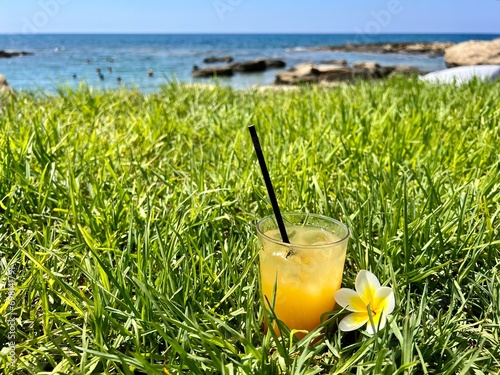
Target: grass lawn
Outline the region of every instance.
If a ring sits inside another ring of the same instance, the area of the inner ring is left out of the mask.
[[[376,83],[360,83],[332,88],[306,87],[289,91],[238,91],[227,88],[194,87],[170,84],[156,94],[144,95],[134,91],[98,92],[85,87],[75,91],[60,87],[58,96],[24,93],[0,101],[0,374],[321,374],[325,373],[378,374],[500,374],[500,82],[490,84],[474,82],[460,87],[427,85],[415,79],[402,78]],[[265,312],[261,306],[255,222],[272,211],[246,126],[256,125],[282,211],[314,212],[342,220],[351,229],[343,285],[352,289],[358,271],[366,268],[394,290],[397,305],[386,327],[373,337],[361,330],[345,333],[336,328],[346,312],[337,307],[322,325],[299,342],[287,331],[280,339],[262,329]]]

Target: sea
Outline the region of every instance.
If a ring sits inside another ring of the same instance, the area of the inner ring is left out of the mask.
[[[170,82],[215,83],[213,79],[192,79],[191,74],[194,65],[204,67],[203,58],[210,56],[232,56],[236,62],[260,58],[283,59],[287,65],[286,69],[301,63],[311,62],[317,64],[325,60],[344,59],[350,64],[359,61],[375,61],[383,65],[408,64],[429,72],[447,68],[442,57],[435,57],[399,54],[353,53],[326,51],[308,51],[309,47],[336,45],[352,43],[413,42],[435,42],[439,41],[460,42],[470,40],[490,40],[500,37],[500,35],[478,34],[375,34],[368,35],[353,34],[140,34],[0,34],[0,50],[30,52],[34,55],[0,59],[0,73],[6,77],[11,87],[17,91],[35,91],[41,93],[55,93],[62,87],[78,88],[82,84],[105,90],[112,90],[124,87],[147,93],[156,92],[161,86]],[[249,74],[238,74],[228,78],[218,78],[216,83],[239,88],[272,85],[276,74],[284,69],[272,69],[264,72]]]

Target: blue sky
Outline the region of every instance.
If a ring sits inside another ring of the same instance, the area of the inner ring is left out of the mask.
[[[415,33],[487,33],[500,34],[500,0],[293,0],[141,0],[0,0],[0,33],[123,33],[354,33],[396,33],[400,32]]]

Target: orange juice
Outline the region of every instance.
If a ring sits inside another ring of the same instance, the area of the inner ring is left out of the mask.
[[[344,233],[334,233],[328,228],[305,226],[287,225],[287,231],[291,244],[282,243],[278,229],[272,229],[259,234],[260,244],[260,265],[262,293],[267,308],[273,310],[277,317],[291,329],[311,331],[321,323],[321,315],[332,310],[335,304],[333,294],[340,288],[346,252],[348,233],[347,227]],[[302,337],[303,333],[296,336]]]

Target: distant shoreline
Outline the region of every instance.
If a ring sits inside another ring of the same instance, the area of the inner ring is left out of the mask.
[[[340,45],[323,46],[304,48],[308,51],[321,51],[344,52],[371,53],[379,53],[381,54],[392,53],[419,54],[435,56],[444,55],[445,50],[457,43],[449,42],[413,42],[407,43],[403,42],[395,43],[387,42],[389,43],[380,42],[376,43],[348,43]]]

